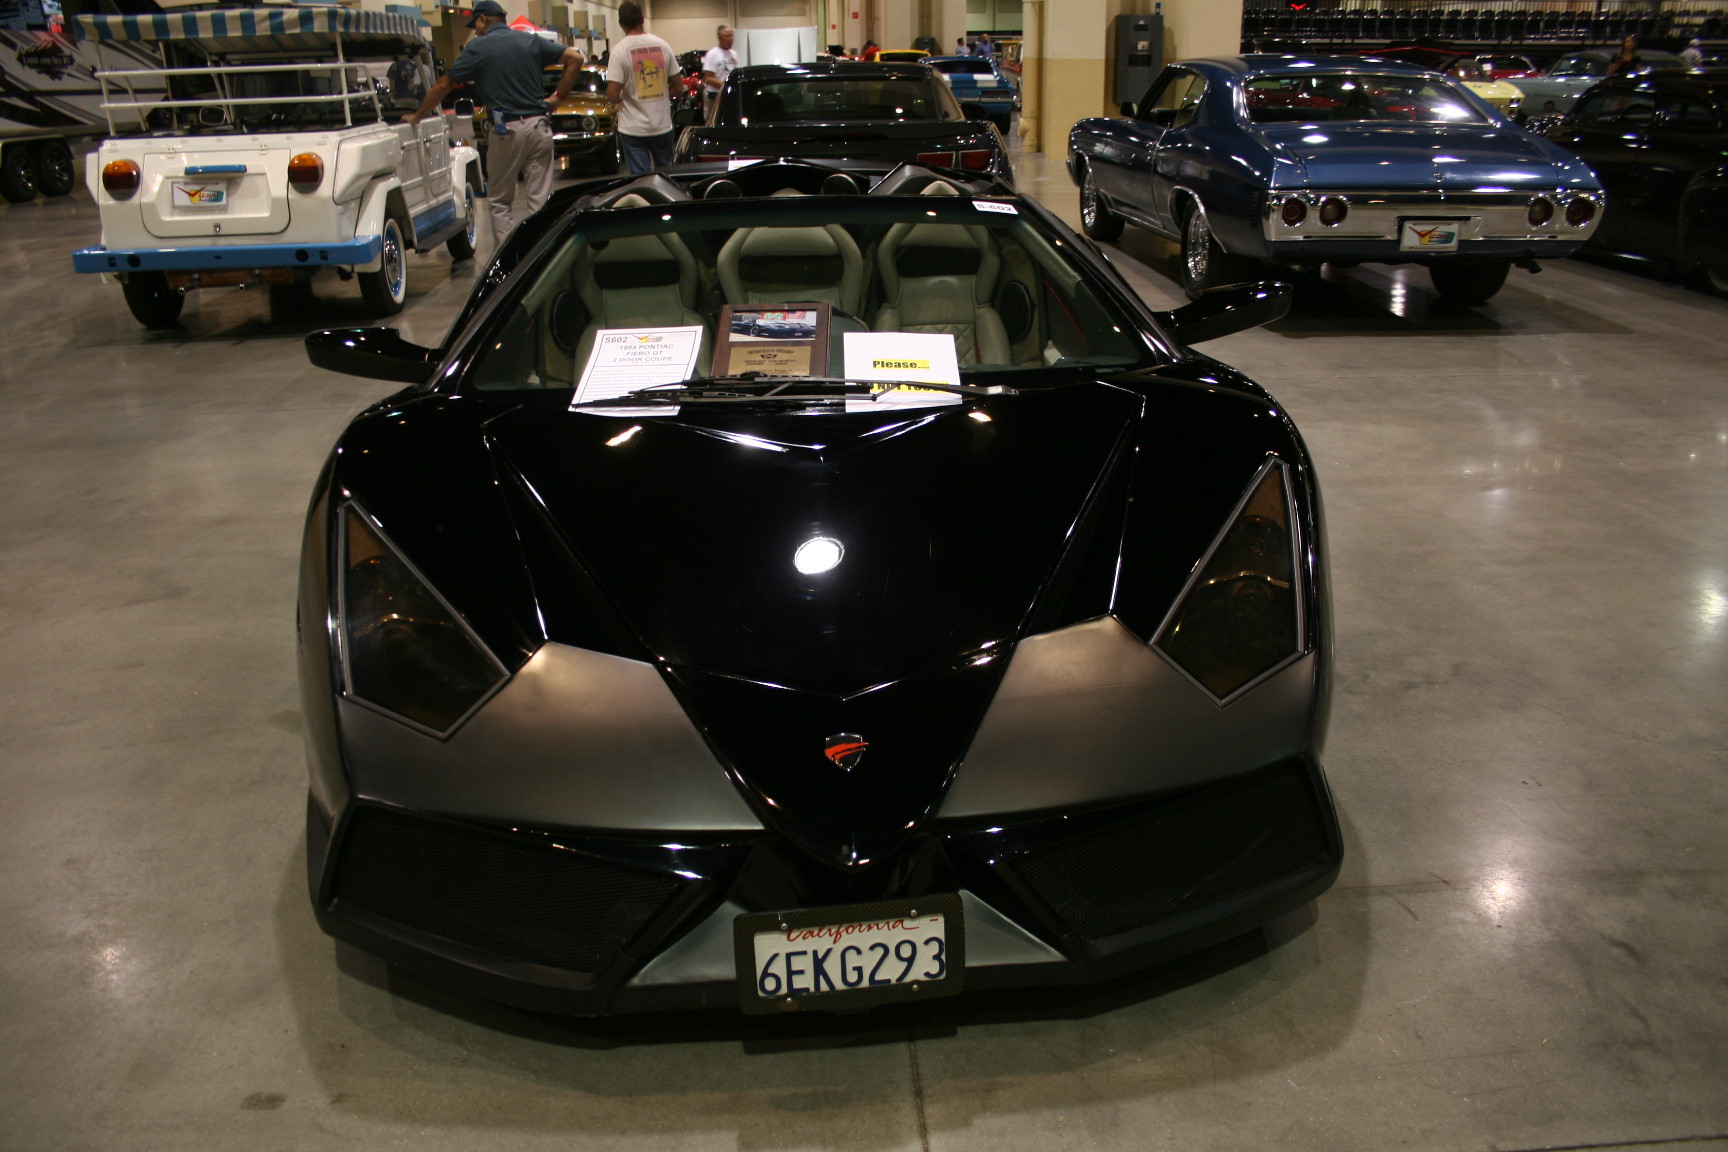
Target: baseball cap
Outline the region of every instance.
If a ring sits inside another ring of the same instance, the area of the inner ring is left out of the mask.
[[[481,15],[502,18],[507,15],[503,7],[494,0],[477,0],[472,9],[472,15],[466,26],[472,28]]]

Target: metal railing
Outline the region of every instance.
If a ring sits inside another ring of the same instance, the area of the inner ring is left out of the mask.
[[[249,107],[268,106],[299,108],[322,105],[339,106],[343,128],[354,125],[354,103],[370,101],[375,122],[385,118],[377,87],[364,63],[317,62],[313,63],[258,65],[228,65],[126,70],[100,70],[95,73],[102,90],[101,111],[107,116],[110,135],[117,135],[114,112],[131,111],[142,125],[154,110],[199,109],[195,114],[201,127],[242,126],[245,120],[236,110]],[[294,73],[322,83],[313,86],[324,87],[333,79],[347,87],[352,76],[357,86],[350,90],[328,93],[297,91],[256,96],[236,95],[232,81],[239,76]],[[173,77],[210,77],[216,93],[191,97],[158,96],[154,90],[140,97],[136,86],[145,81],[159,82],[165,90]],[[223,117],[215,121],[204,120],[203,109],[222,109]],[[114,88],[124,89],[126,100],[118,99]]]

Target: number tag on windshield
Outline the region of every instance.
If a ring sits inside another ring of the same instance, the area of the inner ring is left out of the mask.
[[[938,895],[894,901],[743,915],[735,920],[735,944],[740,1002],[745,1012],[766,1013],[805,1010],[848,1011],[895,1001],[956,994],[960,991],[964,966],[964,935],[960,899],[955,895]]]

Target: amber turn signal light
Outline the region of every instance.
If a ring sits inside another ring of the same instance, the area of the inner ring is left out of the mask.
[[[137,193],[141,183],[141,171],[137,163],[131,160],[122,159],[112,161],[104,166],[101,176],[102,185],[108,194],[116,199],[128,199]]]
[[[316,190],[322,182],[324,171],[323,162],[318,155],[310,153],[300,153],[291,158],[288,168],[288,180],[291,187],[302,193],[310,193]]]

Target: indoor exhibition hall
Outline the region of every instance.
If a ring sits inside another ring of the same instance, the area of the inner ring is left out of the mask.
[[[131,14],[79,15],[80,37],[163,53],[132,128],[79,134],[29,152],[32,186],[0,207],[0,544],[7,834],[0,838],[0,1149],[13,1152],[387,1149],[828,1152],[1388,1152],[1728,1151],[1728,299],[1704,192],[1677,255],[1608,241],[1641,201],[1590,148],[1589,110],[1676,82],[1718,93],[1708,62],[1590,79],[1572,111],[1532,120],[1429,61],[1359,55],[1401,37],[1553,62],[1543,37],[1614,49],[1627,36],[1710,50],[1713,12],[1532,2],[1501,15],[1248,5],[1240,45],[1165,2],[1149,90],[1118,108],[1097,72],[1066,72],[1056,12],[865,13],[836,46],[971,42],[1017,95],[1006,133],[934,61],[770,61],[756,31],[824,19],[687,3],[646,20],[680,53],[711,48],[717,14],[753,52],[708,112],[692,94],[675,123],[721,150],[644,175],[578,163],[503,244],[467,104],[413,126],[375,74],[360,93],[327,80],[420,41],[353,8],[323,26],[359,47],[306,70],[291,125],[234,25],[198,24],[208,62],[188,65]],[[831,147],[839,99],[935,108],[914,156]],[[590,56],[624,34],[611,8],[564,33]],[[1344,138],[1381,185],[1318,176]],[[1218,190],[1264,145],[1271,183],[1236,197]],[[1387,186],[1418,147],[1438,197]],[[361,153],[400,164],[373,198],[353,169]],[[277,213],[266,241],[241,236],[252,211]],[[1465,163],[1478,136],[1516,153]]]

